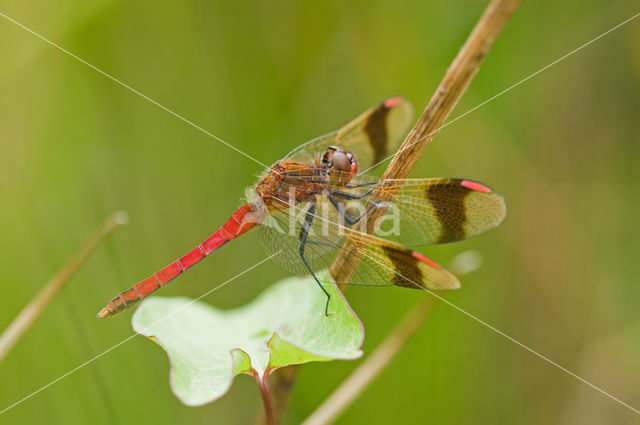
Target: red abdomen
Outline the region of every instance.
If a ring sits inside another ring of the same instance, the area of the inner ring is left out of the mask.
[[[110,316],[131,306],[140,300],[166,284],[229,241],[236,238],[259,224],[253,205],[248,203],[239,208],[223,226],[207,239],[190,252],[156,273],[115,297],[98,313],[97,317],[102,318]]]

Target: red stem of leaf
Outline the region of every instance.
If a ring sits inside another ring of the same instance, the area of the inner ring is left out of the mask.
[[[268,371],[261,377],[254,373],[254,377],[258,385],[261,395],[263,403],[265,409],[266,421],[268,425],[275,425],[275,419],[273,405],[269,391],[268,386]]]

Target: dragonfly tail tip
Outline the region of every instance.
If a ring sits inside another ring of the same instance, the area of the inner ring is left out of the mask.
[[[98,319],[102,319],[111,315],[112,315],[110,311],[107,307],[106,307],[101,310],[100,311],[96,316]]]

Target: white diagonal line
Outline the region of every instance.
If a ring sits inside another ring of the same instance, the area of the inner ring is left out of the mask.
[[[381,266],[391,271],[395,274],[410,282],[418,288],[423,290],[450,306],[476,321],[507,339],[554,366],[615,401],[625,407],[631,410],[637,414],[640,414],[640,411],[626,403],[571,371],[562,366],[517,340],[477,317],[440,296],[431,290],[425,288],[408,278],[368,255],[364,251],[360,250],[362,254],[366,256]]]
[[[536,76],[551,67],[593,43],[608,34],[612,32],[636,18],[640,16],[640,12],[636,14],[580,46],[533,73],[474,107],[459,115],[441,126],[432,132],[422,137],[394,154],[389,156],[363,171],[357,174],[359,175],[363,174],[392,158],[399,153],[419,142],[431,136],[460,119],[490,102],[516,87]]]
[[[140,333],[134,333],[122,341],[99,354],[59,377],[7,407],[0,411],[0,415],[13,408],[63,379],[108,353],[137,336]],[[280,253],[282,251],[278,251],[231,278],[200,296],[189,303],[179,308],[164,316],[150,325],[144,328],[141,332],[142,332],[163,321],[183,310],[187,308],[197,301],[226,285],[237,278],[262,264]]]
[[[118,79],[86,61],[31,29],[1,12],[0,16],[15,24],[21,28],[29,32],[47,43],[77,60],[106,77],[148,101],[186,123],[244,156],[267,169],[269,167],[265,164],[208,131],[191,121],[159,103],[153,99],[147,96]]]

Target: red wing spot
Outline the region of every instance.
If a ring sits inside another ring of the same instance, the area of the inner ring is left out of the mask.
[[[388,108],[391,108],[400,104],[403,102],[403,98],[399,97],[388,98],[384,103],[384,106]]]
[[[491,189],[488,187],[480,183],[472,181],[466,180],[461,181],[461,185],[469,189],[485,193],[490,193]]]
[[[442,266],[420,253],[415,251],[412,251],[412,256],[418,260],[423,262],[427,264],[436,269],[440,269],[441,267]]]

